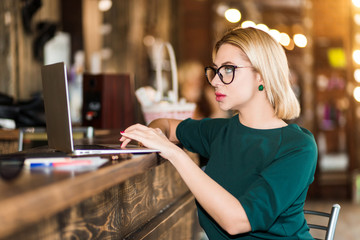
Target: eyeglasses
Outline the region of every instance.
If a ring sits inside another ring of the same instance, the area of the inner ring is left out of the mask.
[[[216,75],[217,74],[222,82],[227,85],[231,83],[234,79],[235,71],[237,68],[252,68],[252,66],[244,66],[226,65],[222,65],[222,66],[216,69],[216,68],[209,66],[205,68],[205,74],[208,81],[211,84]]]

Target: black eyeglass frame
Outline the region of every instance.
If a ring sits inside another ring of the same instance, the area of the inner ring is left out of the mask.
[[[207,79],[209,84],[211,85],[212,80],[215,78],[215,75],[218,75],[221,81],[226,85],[228,85],[232,83],[234,79],[235,74],[235,70],[238,68],[252,68],[252,66],[245,66],[227,65],[223,65],[218,68],[217,69],[211,66],[209,66],[205,67],[205,73],[206,79]],[[221,69],[224,67],[229,67],[234,69],[232,69],[233,75],[231,81],[227,83],[223,81],[223,77],[220,72],[220,68]],[[210,80],[208,75],[207,72],[208,69],[212,69],[215,73],[214,77]]]

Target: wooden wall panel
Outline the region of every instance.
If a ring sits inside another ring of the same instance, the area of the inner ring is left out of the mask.
[[[349,22],[350,18],[349,14],[350,12],[350,7],[349,5],[351,1],[333,0],[312,0],[312,7],[313,13],[312,17],[313,21],[313,37],[328,37],[333,39],[344,38],[349,37],[350,26]]]
[[[107,26],[111,26],[111,33],[102,35],[102,49],[111,54],[102,60],[103,70],[104,73],[130,73],[135,75],[135,90],[141,86],[148,85],[151,81],[151,75],[153,71],[153,66],[150,61],[149,53],[151,52],[144,44],[144,37],[148,35],[163,41],[170,41],[174,46],[174,42],[177,38],[177,35],[170,34],[176,31],[174,15],[176,15],[177,9],[175,4],[175,0],[156,0],[152,1],[140,0],[129,0],[125,1],[113,1],[113,7],[108,11],[103,13],[103,19],[102,23]],[[91,41],[91,39],[85,39],[85,41]]]
[[[183,0],[179,2],[179,15],[178,24],[179,32],[178,36],[179,40],[179,49],[178,54],[179,58],[179,62],[185,62],[191,60],[195,60],[200,62],[206,66],[212,63],[212,51],[214,42],[218,36],[214,36],[213,25],[214,25],[213,20],[215,14],[213,2],[212,0],[201,1]]]
[[[17,78],[16,72],[17,60],[16,56],[17,54],[17,34],[18,26],[17,18],[19,5],[18,1],[10,0],[2,0],[0,3],[0,62],[0,92],[12,96],[17,96],[16,88]]]
[[[12,96],[16,99],[23,100],[29,99],[31,95],[40,92],[42,88],[41,83],[41,79],[40,68],[42,63],[35,60],[33,56],[33,42],[37,35],[35,28],[37,23],[40,21],[46,20],[58,22],[60,10],[59,5],[59,0],[43,0],[41,9],[35,13],[31,21],[32,33],[25,33],[22,22],[21,14],[22,4],[22,0],[4,0],[0,2],[0,15],[7,18],[9,22],[3,21],[1,19],[0,28],[0,42],[4,47],[4,51],[0,51],[1,68],[0,75],[0,91],[8,94]]]
[[[100,35],[100,29],[102,21],[102,15],[97,7],[97,1],[91,0],[83,0],[83,13],[82,11],[83,19],[83,27],[84,49],[86,57],[86,69],[89,71],[91,64],[91,56],[95,53],[101,51],[102,43],[102,39]]]
[[[90,70],[89,60],[93,52],[106,53],[103,57],[103,73],[131,73],[135,75],[135,88],[148,84],[152,70],[147,50],[143,42],[144,36],[151,35],[157,38],[175,43],[178,37],[178,32],[176,28],[177,0],[160,0],[152,1],[138,0],[114,1],[111,9],[104,13],[99,12],[96,0],[84,0],[83,5],[83,23],[84,45],[87,62],[86,71]],[[31,95],[41,91],[41,77],[40,70],[42,63],[35,60],[32,53],[34,40],[38,33],[34,30],[29,34],[24,33],[21,18],[22,0],[2,0],[0,4],[0,13],[2,17],[10,11],[11,23],[0,23],[0,30],[0,46],[10,46],[0,52],[1,67],[0,80],[0,91],[7,92],[22,100],[29,99]],[[43,20],[57,22],[61,27],[61,7],[60,0],[42,0],[43,5],[35,14],[31,21],[33,30],[37,23]],[[103,23],[112,26],[112,31],[108,34],[101,33]],[[63,9],[63,11],[71,11],[71,9]]]
[[[41,67],[43,63],[34,59],[33,50],[34,39],[40,34],[36,30],[36,25],[41,21],[48,21],[59,22],[60,11],[59,4],[59,0],[42,0],[43,4],[41,8],[35,14],[32,20],[33,34],[26,34],[23,30],[21,24],[19,24],[20,29],[18,31],[19,50],[18,54],[19,62],[19,80],[18,84],[19,92],[19,99],[27,99],[31,98],[31,95],[37,93],[42,92],[41,73]],[[21,19],[17,21],[21,23]]]

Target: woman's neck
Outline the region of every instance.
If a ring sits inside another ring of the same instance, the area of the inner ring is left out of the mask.
[[[282,120],[275,115],[275,111],[270,103],[262,106],[254,107],[249,107],[246,109],[241,109],[241,111],[239,111],[239,121],[244,125],[248,127],[259,129],[267,129],[278,128],[282,127],[287,126],[287,123]]]

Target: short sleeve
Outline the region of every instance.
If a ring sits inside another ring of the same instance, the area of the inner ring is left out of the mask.
[[[207,135],[205,130],[202,126],[204,125],[205,120],[200,120],[186,119],[179,124],[176,130],[176,135],[180,142],[187,150],[198,153],[206,158],[209,154],[209,139],[205,136]]]
[[[302,206],[301,204],[306,195],[308,187],[313,182],[317,159],[317,147],[315,141],[310,137],[306,136],[301,139],[284,139],[282,144],[275,159],[259,173],[259,178],[254,182],[246,193],[242,196],[239,199],[246,212],[253,231],[268,231],[272,224],[278,219],[280,215],[289,210],[290,206],[294,205],[299,198],[299,209],[291,209],[294,211],[300,211]]]
[[[226,127],[226,125],[229,121],[229,119],[216,119],[204,118],[206,119],[199,120],[187,119],[181,122],[178,126],[176,130],[176,135],[181,144],[188,150],[197,153],[206,158],[209,158],[211,144],[215,139],[220,129]]]

